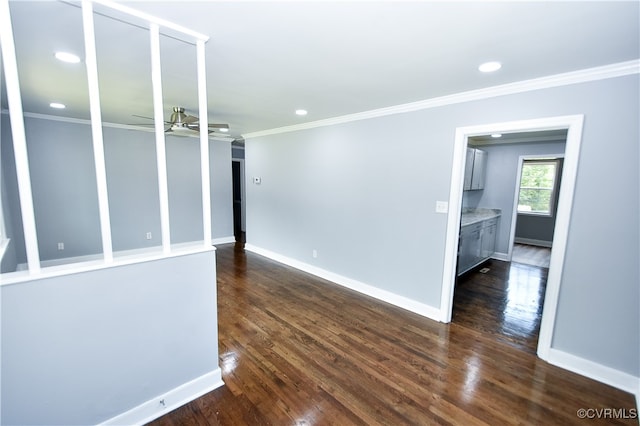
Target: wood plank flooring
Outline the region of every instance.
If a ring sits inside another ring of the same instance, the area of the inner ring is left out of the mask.
[[[455,288],[452,322],[473,329],[493,338],[497,341],[506,343],[532,354],[536,353],[546,285],[548,269],[520,263],[492,260],[458,277]]]
[[[515,243],[513,247],[512,256],[512,262],[514,262],[547,268],[549,269],[551,249],[549,248]]]
[[[629,394],[545,363],[518,344],[497,339],[495,334],[458,322],[443,325],[242,250],[242,244],[218,247],[218,303],[220,364],[225,385],[154,421],[153,425],[414,425],[578,424],[585,423],[575,415],[580,408],[610,408],[630,410],[635,407],[634,398]],[[588,419],[588,424],[638,424],[636,419]]]

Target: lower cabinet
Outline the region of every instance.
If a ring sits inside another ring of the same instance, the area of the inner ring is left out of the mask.
[[[490,258],[495,253],[495,249],[498,217],[489,219],[462,227],[460,233],[458,255],[457,274],[459,275],[469,270]]]

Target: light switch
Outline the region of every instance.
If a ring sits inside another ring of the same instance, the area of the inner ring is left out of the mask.
[[[448,202],[444,201],[436,201],[436,212],[439,213],[447,213],[448,211]]]

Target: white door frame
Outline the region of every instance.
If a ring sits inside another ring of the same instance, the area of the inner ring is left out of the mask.
[[[463,189],[465,154],[469,137],[490,134],[568,129],[565,151],[565,155],[552,250],[537,350],[538,357],[547,360],[552,340],[564,262],[564,258],[569,229],[582,135],[584,115],[572,115],[462,127],[457,128],[455,134],[454,150],[451,185],[450,189],[442,289],[440,310],[441,314],[441,321],[447,323],[451,321],[456,273],[456,264]]]

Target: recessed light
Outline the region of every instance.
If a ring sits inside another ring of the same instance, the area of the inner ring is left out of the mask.
[[[295,111],[295,114],[299,116],[303,116],[307,115],[308,112],[306,110],[302,109],[299,109]]]
[[[502,67],[502,63],[495,61],[490,61],[492,62],[487,62],[482,64],[478,67],[479,71],[487,73],[492,72],[494,72],[498,70]]]
[[[51,102],[49,106],[52,108],[57,109],[64,109],[67,107],[64,104],[55,102]]]
[[[217,129],[221,132],[225,132],[225,133],[229,131],[229,129],[227,128],[219,128],[221,129]]]
[[[76,55],[71,53],[65,52],[57,52],[56,51],[55,56],[58,60],[69,63],[78,63],[80,62],[80,58]]]
[[[495,133],[491,134],[491,137],[494,138],[501,138],[502,136],[502,134],[498,133]]]

